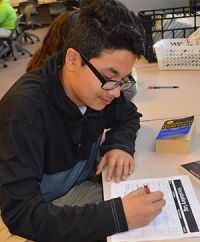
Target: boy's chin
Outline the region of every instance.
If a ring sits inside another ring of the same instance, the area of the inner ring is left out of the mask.
[[[88,107],[96,111],[100,111],[104,109],[106,106],[107,105],[92,105],[88,106]]]

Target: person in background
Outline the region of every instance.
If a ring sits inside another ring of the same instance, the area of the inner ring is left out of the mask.
[[[33,55],[28,64],[26,70],[29,71],[37,69],[41,67],[45,62],[48,58],[57,52],[62,51],[64,48],[65,36],[66,34],[69,30],[70,25],[69,21],[69,17],[70,13],[67,11],[62,13],[56,18],[55,18],[49,27],[46,35],[45,36],[41,45],[36,51]]]
[[[13,31],[14,29],[15,31],[16,25],[17,15],[14,9],[10,4],[8,0],[0,0],[0,28],[2,28]]]
[[[65,11],[58,16],[53,21],[50,25],[41,45],[36,51],[33,55],[29,62],[27,66],[26,71],[30,71],[39,68],[44,64],[47,59],[48,58],[57,52],[62,51],[64,47],[65,37],[74,20],[79,16],[79,10],[85,6],[89,5],[92,2],[89,0],[80,0],[79,3],[79,9],[77,8],[73,11]]]
[[[3,220],[12,233],[37,242],[92,242],[116,233],[124,232],[129,229],[144,226],[160,213],[165,203],[162,192],[157,191],[146,194],[145,189],[141,187],[125,196],[103,201],[102,190],[102,185],[88,180],[91,173],[95,170],[98,176],[106,166],[106,180],[118,182],[126,179],[128,175],[133,173],[134,163],[135,141],[140,124],[141,115],[134,104],[127,100],[121,91],[130,88],[135,82],[131,74],[132,68],[136,60],[143,52],[143,38],[135,23],[135,19],[129,10],[120,2],[113,0],[94,0],[86,7],[81,9],[79,15],[72,24],[68,32],[64,34],[64,50],[50,57],[41,68],[26,73],[14,84],[1,100],[0,106],[0,204]],[[103,129],[108,129],[104,142],[100,144]],[[100,146],[100,160],[97,160],[97,152]]]

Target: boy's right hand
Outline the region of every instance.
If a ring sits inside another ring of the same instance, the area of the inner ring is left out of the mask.
[[[151,194],[146,194],[145,189],[143,188],[138,188],[138,189],[132,192],[131,192],[124,197],[123,196],[122,200],[124,211],[129,229],[145,226],[147,224],[156,216],[161,213],[162,209],[162,207],[164,207],[166,203],[163,197],[164,197],[163,193],[159,191],[153,192],[149,193]]]

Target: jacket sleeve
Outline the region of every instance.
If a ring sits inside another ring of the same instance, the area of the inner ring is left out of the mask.
[[[71,206],[58,207],[49,202],[45,202],[41,196],[39,184],[42,178],[42,174],[44,162],[44,138],[33,125],[25,122],[20,122],[11,120],[3,125],[0,130],[0,205],[3,219],[11,233],[18,235],[37,242],[63,242],[67,241],[74,242],[88,242],[111,235],[117,232],[125,231],[128,229],[124,213],[121,199],[118,198],[96,204],[89,204],[82,207],[69,207]]]
[[[102,144],[101,147],[101,155],[103,155],[108,151],[112,149],[120,149],[125,151],[129,153],[133,156],[134,156],[135,148],[135,142],[138,130],[139,130],[140,126],[140,117],[142,116],[138,111],[137,113],[137,108],[133,103],[126,99],[124,95],[122,93],[121,97],[115,100],[106,112],[107,119],[106,128],[109,129],[106,133],[105,140]]]

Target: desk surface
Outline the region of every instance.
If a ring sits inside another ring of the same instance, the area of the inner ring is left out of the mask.
[[[148,64],[144,65],[137,65],[133,72],[136,77],[138,86],[138,92],[132,101],[137,105],[139,111],[143,114],[142,121],[150,120],[165,119],[179,117],[194,115],[200,115],[200,107],[199,109],[200,97],[199,93],[200,87],[200,71],[163,71],[159,70],[157,64]],[[166,85],[175,86],[179,86],[179,88],[173,89],[148,89],[149,86],[168,86]]]
[[[128,179],[138,179],[162,177],[174,176],[179,175],[183,175],[179,168],[180,164],[198,160],[200,159],[200,117],[196,117],[195,119],[197,130],[197,132],[193,141],[190,153],[188,154],[163,154],[155,152],[155,140],[156,136],[164,121],[162,120],[143,122],[141,124],[141,128],[138,133],[138,136],[136,142],[135,165],[135,170],[133,174]],[[110,183],[103,180],[104,195],[105,199],[110,199]],[[198,199],[200,202],[200,185],[192,181],[193,186]],[[200,237],[196,238],[189,238],[180,240],[186,242],[195,242],[200,241]],[[167,240],[170,241],[181,241],[179,240]]]

